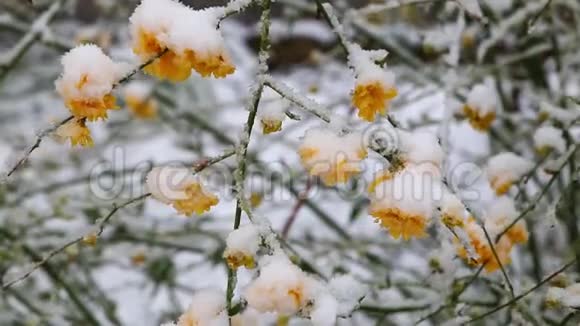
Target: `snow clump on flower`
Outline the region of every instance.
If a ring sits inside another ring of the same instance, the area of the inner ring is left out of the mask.
[[[283,121],[286,115],[286,111],[290,105],[289,101],[283,98],[276,92],[267,86],[263,91],[261,103],[263,103],[258,111],[257,116],[262,126],[262,130],[263,134],[270,134],[281,130]]]
[[[412,237],[420,238],[426,236],[426,229],[430,223],[435,206],[436,191],[440,188],[440,170],[430,165],[410,165],[395,174],[388,171],[379,173],[369,188],[370,202],[369,212],[381,226],[385,227],[394,238],[403,237],[406,241]]]
[[[274,312],[284,315],[293,315],[297,313],[307,305],[314,297],[320,285],[317,281],[292,264],[288,258],[282,255],[276,255],[268,258],[264,265],[260,266],[260,275],[248,285],[245,291],[245,298],[248,302],[248,306],[253,308],[260,312]]]
[[[470,243],[476,254],[475,261],[468,262],[475,265],[484,264],[486,272],[493,272],[500,268],[500,263],[503,265],[509,264],[511,260],[510,256],[512,248],[516,244],[521,244],[527,242],[528,238],[528,233],[526,224],[524,220],[519,221],[513,225],[512,224],[519,215],[518,211],[514,207],[513,200],[505,197],[502,197],[495,201],[486,213],[484,225],[490,237],[494,244],[494,248],[499,260],[498,262],[482,227],[476,221],[473,217],[468,218],[464,228],[469,237]],[[458,255],[464,259],[468,259],[465,247],[461,246],[458,249]],[[511,225],[510,229],[503,233]],[[499,239],[496,238],[501,235]]]
[[[189,77],[192,69],[196,70],[201,76],[206,77],[212,75],[219,78],[233,73],[235,69],[225,49],[223,38],[217,26],[220,16],[223,12],[223,8],[210,8],[196,11],[178,2],[171,0],[143,0],[130,17],[130,27],[133,51],[137,54],[143,63],[155,59],[153,63],[144,68],[145,72],[162,79],[168,79],[172,81],[183,81]]]
[[[384,67],[377,66],[376,61],[384,60],[387,55],[387,51],[366,51],[355,44],[349,46],[349,63],[353,68],[355,75],[355,88],[352,97],[353,104],[358,110],[358,116],[362,119],[371,122],[375,120],[377,114],[385,115],[391,100],[396,97],[398,93],[395,84],[395,76],[393,72]]]
[[[546,155],[549,151],[554,150],[559,153],[565,152],[566,148],[566,143],[564,139],[562,130],[552,126],[542,126],[536,130],[533,136],[534,144],[535,149],[542,155]]]
[[[70,111],[72,115],[79,119],[86,119],[90,121],[107,118],[107,110],[116,108],[115,98],[111,93],[114,85],[122,72],[121,66],[114,62],[96,45],[89,44],[75,47],[64,55],[61,60],[63,68],[61,76],[56,80],[55,84],[57,92],[63,97],[65,104]]]
[[[150,119],[155,118],[157,114],[158,104],[154,98],[153,100],[153,88],[151,84],[143,81],[131,81],[124,89],[125,101],[129,109],[136,117],[144,119]]]
[[[256,256],[260,246],[261,240],[259,228],[252,224],[248,224],[233,231],[229,234],[226,240],[226,248],[223,255],[230,268],[235,269],[239,268],[241,266],[248,268],[254,268],[255,266]]]
[[[466,117],[473,128],[480,131],[488,130],[495,119],[497,107],[498,104],[496,95],[486,84],[478,84],[472,88],[468,95],[466,104],[463,107],[463,112]]]
[[[504,152],[491,157],[488,161],[486,171],[487,177],[491,186],[495,191],[497,195],[502,195],[506,193],[512,185],[526,174],[533,168],[534,164],[528,160],[517,155],[511,152]]]
[[[452,193],[447,191],[443,195],[440,205],[441,212],[440,217],[441,222],[446,226],[450,228],[454,228],[457,227],[461,228],[464,224],[467,217],[465,207],[461,201],[456,195]]]
[[[158,200],[166,204],[171,205],[180,213],[190,217],[193,213],[200,214],[205,212],[218,203],[218,198],[213,194],[209,192],[198,177],[193,175],[192,170],[185,168],[165,166],[166,167],[154,167],[148,174],[146,179],[147,187],[153,197]]]
[[[367,156],[367,152],[362,140],[361,134],[356,132],[340,136],[336,134],[333,130],[326,128],[313,128],[306,131],[299,149],[299,153],[302,163],[310,175],[319,176],[325,184],[331,186],[340,183],[345,183],[351,177],[361,172],[360,162]]]
[[[539,120],[543,121],[549,118],[559,122],[565,125],[580,118],[580,111],[578,108],[574,108],[564,109],[547,102],[540,102]]]
[[[206,289],[195,293],[188,308],[178,319],[177,326],[224,326],[228,325],[228,317],[225,308],[226,304],[225,300],[226,296],[222,291],[215,289]]]
[[[564,288],[556,287],[552,287],[548,289],[545,300],[546,304],[550,307],[560,307],[562,306],[574,309],[580,309],[580,283],[575,283]]]
[[[437,138],[433,133],[427,132],[409,132],[398,129],[397,132],[398,133],[399,149],[403,161],[416,164],[430,163],[438,167],[440,167],[443,160],[444,154]]]

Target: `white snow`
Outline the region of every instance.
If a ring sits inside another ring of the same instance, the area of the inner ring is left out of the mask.
[[[469,93],[467,99],[467,105],[471,108],[484,115],[489,113],[496,112],[498,101],[496,93],[487,85],[482,83],[474,86]]]
[[[226,255],[228,251],[237,252],[241,252],[250,256],[254,256],[257,252],[259,248],[261,240],[260,233],[258,228],[252,224],[247,224],[231,232],[228,236],[226,240]]]
[[[416,132],[409,132],[398,129],[397,132],[398,136],[399,148],[404,160],[414,164],[431,163],[439,167],[440,167],[443,160],[444,155],[443,151],[435,134],[428,132],[414,131]]]
[[[533,136],[534,143],[535,149],[542,149],[547,148],[552,149],[561,154],[565,152],[566,148],[566,143],[564,139],[562,130],[552,126],[542,126],[536,130]]]
[[[80,45],[66,53],[61,60],[63,68],[61,76],[56,80],[55,85],[57,90],[64,98],[79,99],[100,99],[111,92],[114,84],[119,77],[120,71],[119,67],[96,45],[89,44],[87,45]]]

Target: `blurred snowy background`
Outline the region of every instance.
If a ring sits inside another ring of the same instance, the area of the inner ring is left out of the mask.
[[[208,213],[187,218],[153,199],[140,200],[115,212],[94,244],[81,241],[58,251],[69,241],[98,230],[94,227],[118,205],[145,193],[144,178],[152,166],[173,162],[197,162],[236,146],[247,116],[246,105],[257,67],[259,6],[254,6],[223,21],[220,28],[237,71],[225,79],[204,79],[195,74],[183,83],[161,82],[140,72],[133,79],[151,86],[158,113],[151,119],[138,118],[124,106],[123,87],[116,91],[122,109],[110,112],[108,121],[90,125],[95,145],[91,148],[72,148],[48,134],[22,167],[0,184],[0,258],[0,279],[4,285],[34,269],[34,263],[59,250],[29,276],[0,291],[0,325],[89,325],[92,317],[103,325],[155,325],[176,319],[187,307],[195,291],[211,286],[226,290],[227,270],[222,257],[227,234],[231,231],[236,203],[232,190],[235,161],[232,157],[202,172],[221,201]],[[350,38],[365,48],[389,50],[388,65],[397,77],[398,97],[391,103],[390,115],[405,129],[438,132],[448,127],[447,166],[455,186],[477,213],[483,212],[496,198],[483,173],[488,157],[504,151],[514,151],[538,164],[516,204],[522,210],[538,203],[527,215],[530,242],[515,249],[507,272],[518,295],[578,254],[577,172],[574,155],[537,203],[533,199],[552,177],[538,166],[556,162],[558,155],[543,159],[534,152],[532,136],[541,123],[539,112],[550,112],[548,122],[566,131],[568,147],[577,141],[579,78],[580,2],[569,0],[491,0],[469,1],[405,0],[332,1]],[[366,187],[384,163],[380,155],[370,154],[359,179],[331,188],[307,176],[296,150],[306,129],[323,124],[315,117],[292,105],[289,110],[296,119],[285,118],[281,132],[264,135],[257,129],[251,137],[246,191],[254,196],[256,213],[269,219],[275,231],[283,232],[301,258],[324,274],[349,273],[371,289],[351,318],[339,318],[338,325],[439,325],[461,316],[477,316],[511,299],[502,273],[482,274],[458,299],[452,294],[477,271],[454,257],[451,262],[442,257],[440,230],[429,228],[430,237],[406,241],[392,237],[368,216]],[[96,43],[116,61],[137,62],[129,44],[128,19],[139,1],[91,0],[65,0],[50,22],[38,22],[54,0],[1,0],[0,7],[0,158],[5,173],[18,162],[43,130],[69,115],[53,84],[61,72],[60,57],[73,46],[85,42]],[[345,126],[362,131],[381,130],[382,122],[369,124],[358,119],[350,101],[354,78],[338,39],[312,0],[277,0],[272,8],[270,75],[330,110]],[[544,287],[481,323],[492,325],[542,325],[576,321],[573,309],[547,310]],[[494,89],[500,103],[493,127],[485,133],[474,130],[460,112],[471,86],[483,82]],[[227,1],[183,1],[195,8],[224,5]],[[243,289],[254,273],[240,268],[238,286]],[[579,268],[573,265],[564,276],[568,284],[575,282]],[[474,2],[481,7],[480,16],[465,5]],[[291,325],[309,324],[307,319],[292,318]]]

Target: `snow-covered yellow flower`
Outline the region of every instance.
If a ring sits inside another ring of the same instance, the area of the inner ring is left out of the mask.
[[[440,179],[440,175],[438,170],[429,165],[411,165],[394,174],[388,173],[379,173],[369,188],[370,201],[369,214],[395,238],[402,238],[407,240],[413,237],[420,238],[426,236],[426,229],[430,222],[434,208],[433,195],[433,190],[437,185]]]
[[[487,211],[484,225],[493,243],[493,248],[491,246],[485,235],[483,228],[471,216],[467,221],[464,228],[469,238],[470,244],[473,248],[477,256],[474,264],[485,264],[485,271],[490,272],[498,270],[501,265],[509,264],[511,260],[510,255],[514,245],[527,242],[528,238],[528,233],[525,221],[521,220],[516,223],[506,232],[504,232],[509,225],[513,223],[519,214],[515,208],[512,199],[503,197],[496,200]],[[464,258],[467,257],[465,248],[460,247],[458,250],[459,255]],[[496,260],[493,250],[494,248],[500,261]],[[500,240],[495,239],[501,234]]]
[[[191,326],[220,325],[228,325],[228,317],[225,310],[226,306],[226,295],[221,290],[213,289],[205,289],[195,293],[188,308],[179,318],[177,322],[177,326]]]
[[[469,244],[473,249],[476,256],[472,257],[473,261],[468,261],[469,264],[476,265],[484,264],[484,269],[489,273],[496,271],[500,268],[500,262],[503,267],[511,261],[510,254],[513,244],[507,237],[502,237],[498,242],[494,244],[494,248],[500,261],[497,260],[481,226],[476,221],[473,217],[469,217],[465,224],[464,229],[467,233],[469,240]],[[466,248],[460,245],[458,248],[458,255],[464,259],[468,258]]]
[[[90,131],[86,125],[85,119],[79,119],[73,118],[73,119],[58,127],[56,131],[56,136],[63,140],[69,140],[72,146],[79,145],[85,147],[89,147],[93,146],[93,140],[91,136]]]
[[[112,61],[109,57],[104,54],[100,48],[94,45],[89,44],[75,47],[62,57],[63,72],[55,83],[56,88],[58,92],[63,98],[67,107],[74,116],[79,119],[84,118],[90,121],[107,118],[107,111],[116,108],[115,99],[111,92],[120,72],[119,66]]]
[[[391,100],[396,97],[398,93],[395,84],[395,76],[391,71],[387,70],[386,66],[381,67],[374,62],[382,60],[388,55],[385,51],[366,51],[362,49],[357,45],[353,45],[349,47],[349,63],[353,68],[356,80],[354,90],[352,96],[352,103],[358,110],[358,116],[362,119],[371,122],[376,119],[377,114],[384,115]]]
[[[462,228],[464,225],[466,218],[466,211],[464,206],[457,196],[451,193],[445,193],[442,199],[441,204],[441,210],[440,219],[443,224],[449,228],[453,228],[457,227]]]
[[[152,96],[152,86],[146,83],[138,81],[132,81],[125,88],[125,102],[132,113],[137,117],[143,119],[154,119],[157,115],[158,103]]]
[[[298,152],[301,158],[302,163],[310,175],[317,176],[327,185],[331,186],[340,183],[344,183],[353,176],[359,174],[361,170],[360,163],[367,156],[367,152],[363,144],[361,135],[358,132],[340,136],[330,129],[320,128],[313,128],[306,131]]]
[[[463,107],[463,113],[473,128],[480,131],[488,130],[495,119],[497,107],[497,101],[496,94],[487,86],[483,84],[479,84],[474,86],[468,95],[467,101]]]
[[[313,297],[316,281],[290,262],[286,257],[272,257],[270,262],[266,265],[261,267],[259,276],[249,284],[245,291],[245,298],[248,302],[248,306],[260,312],[273,312],[284,315],[293,315],[306,306]]]
[[[546,125],[539,128],[535,131],[533,137],[534,143],[534,147],[540,156],[545,156],[551,152],[551,151],[555,151],[559,153],[564,153],[566,149],[566,142],[563,136],[562,130],[555,127]]]
[[[289,101],[283,98],[277,93],[270,88],[263,88],[262,100],[260,102],[260,107],[258,111],[257,116],[261,124],[263,134],[269,134],[282,130],[282,124],[286,115],[286,111],[290,105]]]
[[[248,224],[239,228],[239,229],[232,231],[228,236],[226,240],[226,248],[223,255],[224,258],[231,269],[236,269],[242,266],[251,269],[255,267],[255,256],[259,249],[261,239],[259,229],[252,224]]]
[[[495,191],[497,195],[503,195],[509,190],[512,185],[532,169],[534,164],[528,160],[517,155],[511,152],[505,152],[496,155],[489,159],[487,164],[486,173],[491,186]]]
[[[373,81],[357,81],[352,98],[353,104],[358,110],[358,116],[362,119],[371,122],[375,120],[377,114],[384,115],[386,112],[389,101],[397,96],[397,89],[379,80],[375,80]]]
[[[198,177],[194,176],[189,169],[184,168],[168,167],[157,167],[152,169],[147,176],[147,187],[153,197],[158,200],[166,204],[171,205],[180,213],[189,216],[196,214],[201,214],[207,211],[219,202],[218,198],[207,190]]]
[[[222,36],[217,27],[220,11],[212,8],[196,11],[178,2],[171,0],[143,0],[130,17],[132,40],[132,47],[135,54],[140,57],[142,62],[147,62],[153,58],[157,58],[143,70],[148,73],[159,78],[174,81],[182,81],[190,77],[192,69],[196,70],[201,76],[206,77],[212,75],[219,78],[226,76],[236,71],[225,49]]]

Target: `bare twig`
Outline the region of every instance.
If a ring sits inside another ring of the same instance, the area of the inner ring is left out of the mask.
[[[566,264],[562,267],[542,280],[532,287],[519,295],[513,298],[507,302],[471,319],[467,323],[469,324],[474,322],[485,318],[493,314],[498,311],[503,309],[515,303],[536,290],[548,282],[552,279],[560,274],[575,263],[577,259],[574,259]]]

